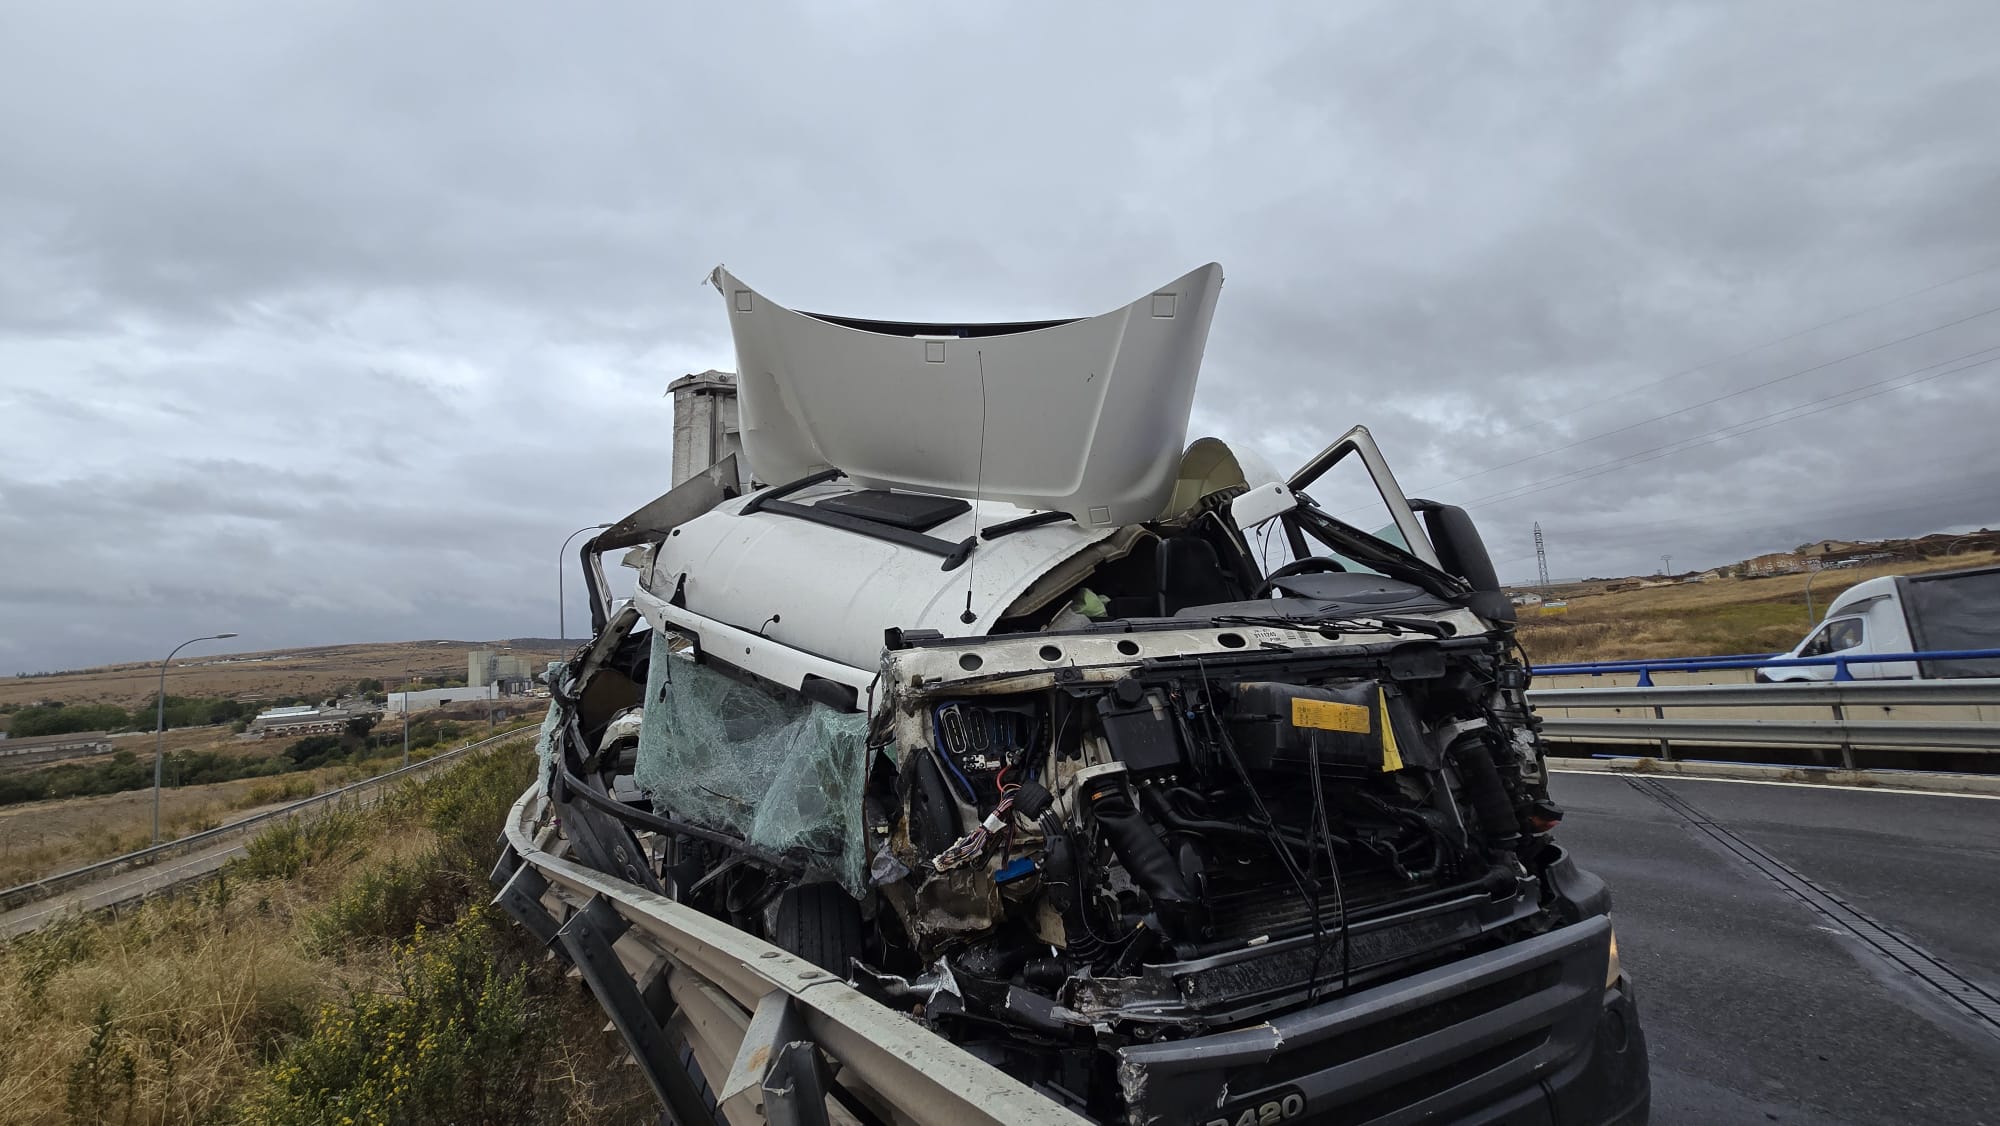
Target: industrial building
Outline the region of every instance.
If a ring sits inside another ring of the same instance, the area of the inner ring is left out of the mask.
[[[0,732],[0,757],[21,762],[44,761],[113,751],[113,745],[107,733],[96,731],[10,738]]]
[[[258,738],[301,736],[340,733],[356,713],[343,708],[312,706],[308,705],[273,708],[258,714],[249,725],[244,734]]]
[[[507,682],[518,682],[523,685],[533,679],[532,656],[503,651],[483,650],[472,650],[468,655],[466,684],[472,688],[481,688],[491,685],[503,685]],[[503,694],[518,694],[522,689],[509,691],[503,686]]]
[[[405,710],[418,711],[439,707],[499,699],[500,693],[496,685],[488,684],[480,687],[445,688],[410,692],[389,692],[384,711],[388,714],[402,714]]]

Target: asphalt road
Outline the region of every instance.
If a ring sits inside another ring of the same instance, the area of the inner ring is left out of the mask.
[[[247,849],[245,841],[238,839],[220,842],[200,852],[121,873],[48,900],[32,903],[0,914],[0,938],[8,938],[37,929],[67,914],[93,912],[134,902],[215,871]]]
[[[1870,921],[1928,954],[1978,988],[2000,998],[2000,800],[1680,779],[1638,781],[1610,775],[1558,774],[1551,787],[1569,814],[1559,832],[1583,863],[1610,882],[1622,961],[1636,981],[1651,1062],[1655,1124],[1786,1124],[1981,1123],[2000,1126],[2000,1030],[1895,963],[1859,935]],[[1697,824],[1705,819],[1862,915],[1846,922],[1816,909]]]

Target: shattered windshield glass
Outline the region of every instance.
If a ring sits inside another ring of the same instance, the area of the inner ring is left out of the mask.
[[[635,779],[661,812],[710,828],[728,830],[767,850],[800,854],[808,865],[808,877],[834,879],[856,896],[866,894],[862,808],[867,759],[865,715],[842,713],[795,695],[747,684],[671,651],[666,634],[655,631]]]

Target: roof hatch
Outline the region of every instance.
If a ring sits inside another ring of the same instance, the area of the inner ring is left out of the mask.
[[[725,299],[738,356],[738,399],[744,452],[759,480],[786,483],[832,467],[864,487],[998,500],[1027,509],[1066,512],[1088,527],[1120,525],[1159,517],[1173,492],[1200,362],[1223,278],[1221,267],[1211,262],[1109,313],[1090,318],[1003,325],[925,325],[862,320],[801,313],[773,302],[718,266],[710,278]]]

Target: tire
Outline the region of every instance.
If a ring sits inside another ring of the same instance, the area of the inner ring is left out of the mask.
[[[770,941],[845,980],[849,976],[851,961],[865,955],[863,923],[858,903],[836,884],[816,883],[788,888],[779,899]]]

